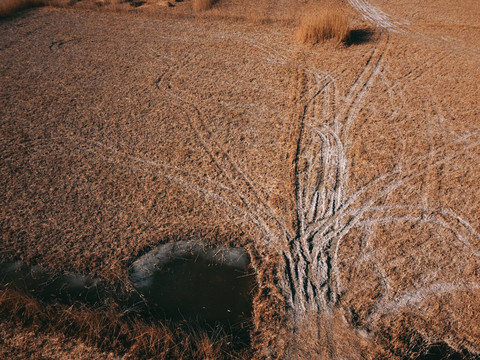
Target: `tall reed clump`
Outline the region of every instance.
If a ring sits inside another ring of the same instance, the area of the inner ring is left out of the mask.
[[[339,8],[318,8],[307,14],[306,14],[301,18],[300,25],[296,33],[297,39],[304,43],[314,44],[326,40],[332,39],[338,42],[345,42],[348,40],[350,33],[350,28],[349,19]]]
[[[216,3],[216,0],[194,0],[193,3],[193,9],[195,12],[208,10],[209,9]]]
[[[0,17],[8,16],[13,13],[27,8],[41,6],[45,5],[45,2],[41,0],[0,0]]]

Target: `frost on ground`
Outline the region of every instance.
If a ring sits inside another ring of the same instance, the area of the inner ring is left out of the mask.
[[[369,1],[363,0],[349,0],[348,3],[355,9],[368,21],[375,25],[379,28],[388,31],[397,32],[401,31],[398,25],[404,25],[406,22],[401,22],[395,21],[387,14],[380,9],[372,5]]]

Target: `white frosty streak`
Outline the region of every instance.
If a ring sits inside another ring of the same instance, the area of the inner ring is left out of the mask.
[[[439,282],[414,290],[405,292],[394,300],[382,304],[375,309],[374,316],[378,314],[383,314],[394,313],[406,309],[413,309],[423,302],[429,299],[433,296],[439,296],[456,292],[462,292],[476,290],[480,289],[480,285],[476,282],[462,283],[457,284],[448,282]]]
[[[375,24],[379,28],[394,32],[400,32],[401,30],[396,26],[401,24],[391,20],[390,16],[378,8],[372,5],[366,0],[348,0],[349,4],[354,8],[360,12],[365,19]]]

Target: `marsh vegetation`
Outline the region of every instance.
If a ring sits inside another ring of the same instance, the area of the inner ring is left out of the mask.
[[[480,229],[477,175],[480,168],[478,115],[479,39],[473,35],[478,27],[478,8],[467,0],[445,19],[443,10],[452,9],[447,0],[436,3],[442,11],[415,9],[405,6],[354,0],[327,9],[326,2],[243,2],[224,0],[195,12],[193,0],[157,7],[152,3],[121,3],[118,13],[107,4],[91,6],[84,2],[42,8],[1,19],[0,26],[1,78],[0,83],[0,218],[3,285],[0,292],[1,337],[7,357],[31,330],[46,341],[34,344],[40,350],[55,342],[57,354],[64,354],[62,344],[88,344],[84,359],[123,355],[127,358],[246,358],[395,359],[449,357],[474,358],[480,353],[480,281]],[[184,294],[186,288],[202,295]]]

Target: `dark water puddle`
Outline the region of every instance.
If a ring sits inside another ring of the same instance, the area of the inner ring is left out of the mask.
[[[250,327],[252,312],[252,297],[255,287],[255,277],[249,266],[249,259],[247,254],[240,249],[222,248],[207,248],[196,242],[179,242],[161,245],[134,262],[131,278],[134,285],[143,295],[147,302],[153,305],[163,317],[176,320],[192,320],[209,323],[218,323],[240,329]]]
[[[197,242],[184,241],[162,245],[149,252],[133,263],[130,279],[137,291],[127,294],[121,290],[122,286],[112,287],[97,279],[73,273],[55,274],[37,266],[28,267],[19,261],[14,262],[0,261],[0,288],[10,288],[29,294],[42,301],[69,304],[77,302],[93,306],[101,304],[108,298],[113,299],[124,309],[149,321],[161,320],[186,321],[201,326],[207,324],[212,329],[220,325],[238,341],[245,345],[249,343],[249,330],[252,326],[252,296],[256,287],[255,276],[249,265],[249,256],[240,249],[224,248],[207,248]],[[459,360],[480,358],[466,351],[458,352],[443,343],[435,343],[415,359],[418,360]]]
[[[13,289],[30,294],[39,299],[46,302],[57,301],[68,304],[78,302],[93,304],[99,303],[105,296],[105,288],[100,284],[99,280],[72,273],[59,274],[55,275],[48,271],[38,266],[29,267],[23,264],[19,261],[13,262],[5,262],[0,262],[0,288],[8,288]]]
[[[0,289],[5,288],[13,289],[29,294],[42,301],[49,303],[57,302],[69,305],[80,303],[95,307],[104,305],[106,300],[111,299],[125,310],[149,321],[167,320],[177,322],[186,320],[190,324],[197,326],[207,325],[212,329],[220,325],[225,331],[248,341],[252,314],[252,297],[255,287],[255,277],[249,266],[249,256],[240,249],[223,248],[206,248],[197,242],[183,241],[160,246],[141,257],[133,263],[130,280],[137,291],[127,292],[123,284],[109,285],[97,279],[73,273],[58,274],[36,266],[26,266],[19,261],[15,262],[0,261]]]
[[[465,351],[460,352],[456,351],[444,343],[435,343],[430,346],[427,351],[420,355],[415,360],[468,360],[480,359],[480,356],[475,356]]]

